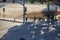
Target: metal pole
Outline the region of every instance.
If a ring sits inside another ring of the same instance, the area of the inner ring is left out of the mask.
[[[26,12],[25,1],[25,0],[23,2],[23,3],[24,4],[17,2],[23,6],[23,23],[25,23],[25,18]]]
[[[12,3],[15,3],[15,0],[12,0]]]
[[[25,0],[24,0],[23,5],[23,24],[25,21]]]
[[[47,5],[48,11],[49,14],[49,0],[48,1]]]
[[[47,0],[47,14],[48,12],[47,16],[48,20],[50,19],[50,15],[49,6],[49,0]]]

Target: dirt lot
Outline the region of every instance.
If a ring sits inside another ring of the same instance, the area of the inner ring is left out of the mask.
[[[27,14],[28,18],[34,19],[32,18],[36,17],[37,19],[42,18],[46,18],[46,17],[43,13],[39,12],[32,12],[34,13],[29,13]]]

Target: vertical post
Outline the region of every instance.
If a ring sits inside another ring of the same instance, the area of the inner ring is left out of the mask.
[[[25,21],[26,17],[25,19],[27,8],[26,10],[25,4],[25,0],[24,0],[22,5],[22,3],[18,3],[21,4],[23,7],[23,23],[25,23],[26,19]]]
[[[49,0],[47,0],[47,14],[48,12],[47,16],[48,20],[50,19],[50,15],[49,4]]]
[[[41,18],[37,19],[40,21]]]
[[[5,8],[3,8],[4,17],[5,19]]]
[[[15,3],[15,0],[12,0],[12,3]]]
[[[48,13],[49,11],[49,0],[48,1],[48,6],[47,4],[48,8]]]
[[[27,16],[26,19],[26,23],[28,19],[28,18]]]
[[[36,17],[34,17],[34,23],[36,21]]]
[[[54,16],[55,14],[55,21],[56,19],[57,12],[57,8],[56,6],[55,12]]]
[[[47,5],[48,11],[48,15],[49,13],[49,0],[48,1]]]
[[[25,0],[24,0],[23,5],[23,24],[25,21]]]

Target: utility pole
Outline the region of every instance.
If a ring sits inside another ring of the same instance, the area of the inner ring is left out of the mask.
[[[48,1],[47,5],[48,11],[49,14],[49,0]]]
[[[48,1],[47,3],[48,13],[47,17],[52,21],[54,21],[54,10],[49,10],[50,9],[49,6],[49,0]]]
[[[23,23],[25,23],[26,19],[25,21],[26,17],[25,19],[27,8],[25,6],[25,0],[24,0],[23,5]]]
[[[12,3],[15,3],[15,0],[12,0]]]
[[[27,8],[25,6],[25,0],[23,2],[23,3],[24,4],[17,2],[23,6],[23,23],[25,23],[26,19],[25,21],[26,17],[25,19]]]
[[[50,17],[49,13],[50,15],[49,6],[49,0],[47,0],[47,8],[48,12],[47,10],[48,13],[47,17],[49,18]]]

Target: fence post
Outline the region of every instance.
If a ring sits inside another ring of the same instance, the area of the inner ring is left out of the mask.
[[[26,23],[28,19],[28,18],[27,16],[26,19]]]
[[[3,8],[3,13],[5,19],[5,8]]]
[[[40,21],[41,18],[37,19]]]
[[[34,19],[34,23],[36,19],[36,18],[35,16]]]

